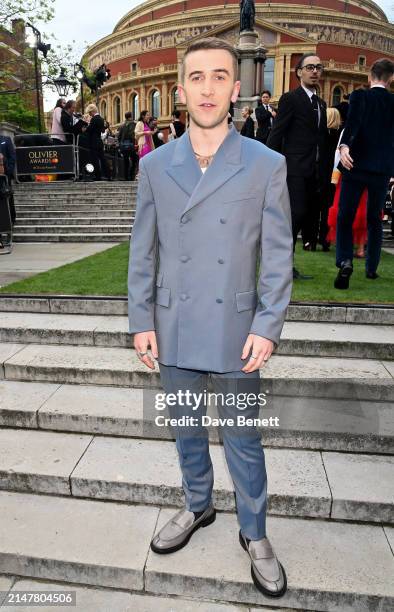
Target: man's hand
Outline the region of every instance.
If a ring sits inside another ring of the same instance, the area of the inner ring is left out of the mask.
[[[254,334],[249,334],[243,349],[241,359],[246,359],[250,351],[252,351],[251,357],[246,365],[242,369],[245,373],[249,373],[259,369],[260,368],[265,366],[273,351],[274,347],[274,343],[270,340]]]
[[[353,160],[350,155],[349,152],[349,148],[347,145],[344,145],[340,146],[340,159],[342,164],[347,170],[351,170],[353,167]]]
[[[149,368],[153,370],[155,367],[153,359],[158,359],[158,353],[156,337],[155,331],[147,331],[134,334],[134,345],[137,355],[141,362],[145,364]],[[152,358],[148,352],[148,347],[150,347]]]

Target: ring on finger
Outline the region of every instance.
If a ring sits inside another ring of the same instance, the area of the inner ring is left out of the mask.
[[[256,360],[257,358],[257,356],[251,355],[251,359],[252,359]]]

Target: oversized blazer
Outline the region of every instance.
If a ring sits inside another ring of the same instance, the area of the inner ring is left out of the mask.
[[[141,159],[137,198],[136,217],[131,237],[128,284],[129,333],[156,330],[160,363],[177,367],[223,373],[241,370],[246,361],[241,360],[242,349],[249,333],[260,335],[278,344],[291,292],[292,280],[292,243],[291,220],[284,157],[254,140],[242,136],[231,125],[228,134],[217,151],[210,165],[203,174],[193,152],[188,132],[154,151]],[[259,257],[261,264],[256,278]]]
[[[320,120],[318,125],[316,113],[308,95],[300,85],[298,88],[282,95],[279,101],[277,114],[267,140],[267,146],[285,155],[287,162],[288,175],[308,177],[315,173],[317,153],[319,149],[319,170],[320,178],[325,182],[328,170],[327,149],[328,130],[327,125],[326,103],[318,96],[318,104],[320,108]],[[329,169],[330,177],[332,168]]]

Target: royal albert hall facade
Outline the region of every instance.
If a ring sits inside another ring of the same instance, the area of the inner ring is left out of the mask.
[[[122,122],[125,111],[132,111],[137,118],[140,111],[146,109],[159,118],[159,126],[168,125],[173,108],[184,110],[177,99],[176,87],[179,62],[188,43],[193,39],[210,36],[217,36],[236,44],[239,33],[239,0],[227,0],[220,4],[217,0],[148,0],[126,14],[115,27],[113,33],[93,44],[84,55],[91,70],[104,63],[111,69],[112,77],[102,89],[100,95],[100,111],[114,127]],[[256,11],[255,28],[268,54],[264,68],[264,88],[272,92],[274,102],[278,100],[281,94],[298,85],[293,68],[301,54],[308,52],[319,55],[325,66],[319,92],[329,105],[338,103],[343,95],[367,83],[368,68],[377,59],[386,57],[394,60],[394,28],[381,8],[371,0],[263,0],[255,0]]]

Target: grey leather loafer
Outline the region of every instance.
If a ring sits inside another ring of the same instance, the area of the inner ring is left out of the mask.
[[[239,535],[240,544],[246,552],[247,551],[251,560],[251,573],[253,581],[256,587],[260,592],[269,597],[279,597],[283,596],[287,589],[287,581],[285,571],[283,567],[279,562],[267,537],[256,541],[246,539],[240,530]]]
[[[179,511],[173,518],[168,521],[151,542],[151,549],[155,552],[161,554],[166,554],[174,552],[184,547],[189,541],[193,533],[201,527],[206,527],[215,521],[216,513],[215,508],[211,505],[196,519],[194,513],[185,508]]]

